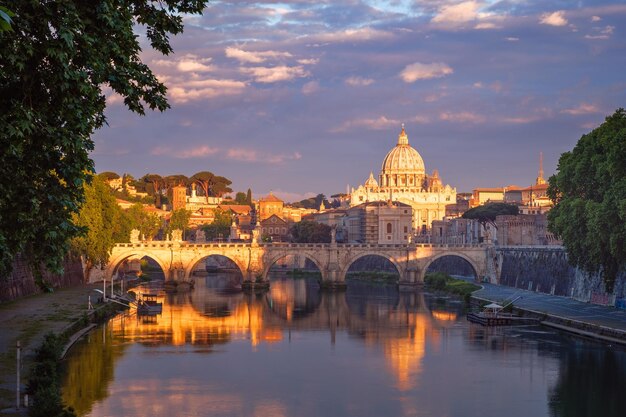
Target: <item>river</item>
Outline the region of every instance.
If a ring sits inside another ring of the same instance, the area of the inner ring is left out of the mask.
[[[115,317],[74,346],[67,359],[63,393],[64,401],[80,415],[94,417],[281,416],[417,416],[434,417],[622,416],[626,415],[626,349],[581,339],[538,326],[487,328],[466,322],[461,302],[424,293],[400,293],[395,286],[351,280],[345,293],[322,293],[311,279],[280,276],[272,279],[270,292],[252,295],[232,290],[233,278],[225,273],[196,278],[196,288],[189,293],[170,295],[160,291],[163,313],[149,318],[128,314]],[[141,287],[137,291],[152,292],[159,288]]]

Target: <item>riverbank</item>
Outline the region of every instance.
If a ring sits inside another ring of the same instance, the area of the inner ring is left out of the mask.
[[[28,376],[28,371],[32,364],[33,352],[42,342],[45,334],[49,332],[60,334],[77,321],[82,319],[88,311],[88,298],[90,294],[94,305],[97,295],[92,289],[100,288],[102,284],[90,284],[69,288],[60,289],[52,293],[34,295],[18,300],[0,304],[0,410],[11,407],[15,407],[16,369],[16,342],[20,341],[22,349],[21,383],[25,386]],[[0,416],[5,415],[0,411]]]
[[[564,297],[545,294],[509,287],[484,283],[482,289],[473,293],[472,297],[477,303],[494,302],[503,302],[521,296],[514,304],[514,309],[527,316],[539,318],[544,325],[585,337],[597,339],[610,343],[616,343],[626,346],[626,310],[621,310],[614,307],[586,303]]]

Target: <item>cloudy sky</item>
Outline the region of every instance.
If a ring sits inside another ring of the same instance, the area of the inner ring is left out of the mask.
[[[143,58],[167,86],[172,110],[140,117],[127,111],[117,96],[109,96],[107,114],[109,125],[95,135],[96,148],[92,155],[98,171],[128,172],[138,177],[148,172],[189,175],[205,169],[232,179],[235,191],[252,188],[255,198],[271,191],[291,202],[319,192],[329,195],[363,183],[372,170],[377,177],[385,154],[395,145],[401,124],[405,122],[410,144],[420,152],[429,172],[437,168],[443,180],[464,193],[472,188],[531,184],[537,176],[539,152],[543,151],[546,176],[554,173],[560,153],[571,149],[581,135],[598,125],[618,107],[626,107],[626,6],[625,2],[544,0],[528,1],[344,0],[244,1],[212,1],[201,16],[187,17],[185,33],[172,39],[175,54],[163,57],[145,47]]]

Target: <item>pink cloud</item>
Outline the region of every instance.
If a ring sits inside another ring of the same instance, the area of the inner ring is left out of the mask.
[[[156,156],[170,156],[179,159],[183,159],[200,158],[216,154],[220,150],[217,148],[213,148],[206,146],[199,146],[194,148],[182,149],[174,149],[170,147],[166,146],[157,146],[150,151],[150,154]]]
[[[594,104],[582,103],[577,106],[577,107],[566,109],[561,110],[561,113],[565,114],[574,115],[580,115],[598,113],[602,111]]]
[[[260,63],[264,62],[268,59],[288,58],[293,56],[288,52],[274,51],[270,50],[266,51],[245,51],[245,50],[233,47],[228,47],[224,50],[227,57],[232,58],[244,63]]]
[[[275,164],[280,164],[290,160],[298,160],[302,158],[302,156],[298,151],[291,154],[277,154],[261,152],[254,149],[244,148],[232,148],[227,151],[226,155],[228,159],[244,162],[255,162]]]
[[[301,66],[296,66],[292,67],[282,65],[284,66],[268,67],[250,67],[240,68],[240,72],[250,75],[254,78],[254,81],[261,83],[273,83],[283,81],[288,81],[297,78],[307,77],[310,74]]]
[[[439,115],[441,120],[458,123],[472,123],[477,124],[486,122],[486,118],[482,115],[471,112],[444,112]]]
[[[444,63],[438,62],[428,64],[424,63],[416,62],[405,67],[403,71],[400,73],[400,77],[407,83],[412,83],[418,80],[436,78],[440,78],[453,73],[453,69]]]
[[[565,11],[556,11],[555,12],[542,14],[540,18],[539,23],[553,26],[564,26],[568,24],[568,20],[565,17]]]
[[[345,80],[345,84],[352,86],[366,86],[371,85],[375,81],[372,79],[355,76],[354,77],[350,77]]]
[[[312,94],[319,91],[320,90],[320,86],[318,81],[311,81],[303,85],[302,90],[301,90],[303,94],[308,95],[308,94]]]

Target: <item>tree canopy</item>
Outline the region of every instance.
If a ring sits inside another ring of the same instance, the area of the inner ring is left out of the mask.
[[[107,88],[123,97],[124,104],[133,112],[144,114],[145,107],[162,111],[168,108],[166,88],[141,60],[139,38],[133,31],[134,25],[141,25],[152,48],[165,55],[172,52],[168,36],[182,32],[184,15],[201,13],[207,0],[163,0],[158,2],[98,0],[94,1],[67,0],[47,1],[17,0],[11,2],[10,30],[5,30],[7,18],[2,14],[0,74],[0,150],[0,176],[6,180],[0,182],[0,277],[8,271],[16,254],[21,252],[37,267],[42,264],[59,271],[70,241],[82,230],[71,221],[83,200],[83,185],[90,177],[94,167],[88,153],[95,147],[90,135],[105,123],[106,98],[103,89]]]
[[[297,202],[291,204],[292,207],[310,209],[319,209],[321,205],[322,201],[323,201],[326,207],[330,207],[331,205],[326,198],[324,194],[319,194],[316,196],[301,200]]]
[[[230,210],[226,210],[216,209],[214,212],[215,217],[213,222],[209,224],[204,225],[200,228],[205,231],[205,235],[208,240],[212,240],[220,238],[227,239],[230,235],[230,229],[232,222],[232,213]]]
[[[559,160],[557,173],[550,178],[548,193],[555,205],[548,214],[549,229],[561,238],[566,249],[570,263],[590,273],[602,272],[607,289],[611,292],[617,274],[626,268],[626,111],[620,107],[613,115],[607,117],[602,125],[587,134],[582,136],[572,151],[563,153]]]
[[[489,203],[471,209],[465,212],[461,217],[468,219],[476,219],[482,224],[490,223],[495,226],[495,220],[498,215],[515,215],[519,214],[519,210],[516,205],[505,203]]]
[[[110,188],[101,177],[95,176],[90,184],[85,184],[84,189],[85,200],[79,212],[73,215],[73,224],[85,229],[84,233],[71,240],[71,250],[85,259],[85,276],[87,280],[92,267],[99,264],[104,264],[108,261],[110,252],[115,243],[128,241],[130,229],[124,218],[124,214],[116,202]]]
[[[232,192],[232,190],[229,186],[233,183],[230,180],[222,176],[216,175],[209,171],[202,171],[193,175],[190,179],[190,181],[195,182],[200,185],[204,195],[208,197],[209,196],[221,197],[225,194]]]
[[[299,243],[330,243],[331,239],[331,227],[327,225],[307,220],[303,220],[293,225],[290,231],[292,235],[292,241]]]

